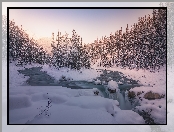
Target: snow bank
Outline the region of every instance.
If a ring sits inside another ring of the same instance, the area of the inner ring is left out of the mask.
[[[95,109],[87,109],[81,108],[74,106],[70,106],[72,107],[63,104],[59,104],[61,105],[53,106],[51,110],[50,108],[51,115],[52,116],[48,117],[43,116],[37,117],[27,123],[32,124],[90,124],[99,124],[97,123],[104,124],[111,124],[112,122],[112,116],[108,115],[110,114],[103,111]]]
[[[52,87],[39,87],[21,86],[26,79],[21,73],[22,76],[15,78],[11,78],[12,81],[15,81],[10,85],[14,87],[10,91],[10,96],[13,101],[13,99],[17,101],[11,104],[10,115],[10,119],[11,123],[26,123],[29,119],[29,123],[47,123],[56,124],[54,123],[63,124],[67,123],[89,124],[94,123],[101,124],[99,123],[110,124],[126,124],[124,123],[133,124],[144,124],[144,119],[136,113],[130,110],[121,110],[118,106],[118,101],[114,101],[111,99],[107,99],[100,96],[102,95],[97,96],[93,93],[95,89],[74,89],[66,88],[58,86]],[[67,68],[62,68],[58,70],[54,68],[44,64],[42,71],[46,71],[50,76],[55,77],[58,81],[63,74],[67,78],[73,78],[73,80],[92,80],[100,75],[101,73],[94,69],[84,69],[80,72],[75,70],[71,70]],[[149,109],[153,109],[154,119],[159,122],[163,121],[165,117],[163,112],[166,110],[164,105],[158,105],[161,103],[165,103],[157,100],[154,102],[146,100],[143,100],[141,106],[137,107],[140,110],[147,108]],[[164,71],[159,73],[161,74],[153,73],[149,73],[149,76],[153,75],[157,81],[154,86],[152,82],[151,83],[153,86],[155,92],[157,91],[163,93],[165,92],[164,88],[165,84]],[[38,117],[36,116],[38,113],[36,108],[47,105],[48,98],[52,100],[52,106],[49,111],[52,115],[49,117]],[[113,90],[118,89],[118,84],[112,80],[108,83],[108,87]],[[14,69],[18,70],[22,70],[22,67],[17,67],[11,64],[11,75],[15,76],[19,73],[17,71],[16,74]],[[138,72],[132,72],[132,75],[129,70],[127,77],[134,78],[140,77]],[[150,78],[146,79],[147,75],[143,73],[143,77],[141,77],[147,81],[151,81]],[[17,100],[23,100],[25,103],[18,103],[21,105],[13,106],[18,102]],[[151,87],[146,87],[146,89],[142,87],[142,89],[148,91]],[[34,65],[30,66],[25,66],[26,68],[30,68],[34,66]],[[134,89],[135,92],[137,92],[139,87]],[[153,107],[153,102],[155,104]]]
[[[106,99],[108,98],[103,98],[99,96],[91,96],[89,99],[89,96],[81,96],[78,98],[70,98],[72,99],[68,101],[64,104],[72,106],[76,106],[87,109],[101,109],[105,111],[111,113],[109,114],[114,114],[114,110],[113,105],[119,106],[117,105],[119,105],[118,101],[114,100]],[[119,109],[118,107],[117,109]]]
[[[10,110],[15,109],[23,108],[31,106],[32,103],[29,97],[30,96],[24,95],[10,95],[9,100],[9,108]]]
[[[143,109],[145,112],[149,112],[150,113],[153,120],[158,124],[166,124],[166,99],[159,99],[151,100],[143,99],[141,102],[141,106],[136,106],[136,110],[142,111]]]
[[[104,69],[114,71],[118,71],[123,73],[124,75],[125,76],[130,79],[139,80],[140,83],[144,85],[149,85],[153,86],[154,84],[159,86],[166,86],[166,65],[163,65],[165,66],[160,68],[162,69],[160,69],[154,73],[155,72],[151,72],[147,70],[143,70],[141,69],[137,71],[138,70],[134,69],[131,70],[127,68],[128,69],[122,69],[119,67],[106,68],[104,67],[94,67],[100,69]]]
[[[20,86],[24,84],[27,85],[25,84],[26,80],[30,77],[27,76],[23,76],[25,75],[19,73],[17,70],[24,70],[24,68],[22,67],[18,67],[14,64],[16,63],[10,63],[9,66],[9,86],[10,88],[14,88],[18,86]]]
[[[44,68],[40,70],[42,71],[46,71],[48,75],[52,76],[53,77],[57,80],[58,80],[63,76],[65,76],[67,78],[71,78],[76,81],[79,80],[84,80],[86,81],[94,79],[100,75],[101,73],[98,72],[94,69],[81,69],[81,71],[73,70],[71,68],[71,70],[68,68],[60,68],[59,70],[53,67],[49,67],[48,65],[44,65],[43,67]]]
[[[145,99],[144,96],[145,94],[151,91],[153,93],[157,93],[161,96],[166,94],[166,90],[159,87],[147,87],[141,86],[143,87],[137,87],[130,90],[130,91],[134,91],[136,95],[141,92],[142,93],[137,96],[136,97],[136,101],[137,99],[140,105],[135,107],[136,111],[144,111],[149,113],[150,115],[151,113],[151,118],[153,119],[155,123],[160,124],[166,124],[166,96],[164,98],[151,100]]]
[[[10,123],[16,123],[23,124],[27,123],[32,124],[44,124],[42,123],[51,124],[123,124],[127,123],[134,124],[144,124],[144,119],[134,112],[130,110],[126,116],[126,111],[123,111],[118,107],[119,105],[118,101],[101,97],[94,94],[94,90],[97,88],[91,89],[73,89],[57,86],[19,86],[14,89],[10,89],[10,101],[11,99],[10,108],[9,114],[10,112]],[[48,99],[52,100],[51,106],[48,112],[51,114],[50,117],[44,115],[38,116],[39,113],[38,108],[46,109],[48,103]]]
[[[137,122],[140,122],[138,124],[145,124],[144,119],[142,119],[142,117],[137,114],[137,113],[130,110],[120,110],[122,111],[118,111],[118,112],[115,116],[115,124],[137,124]]]
[[[54,94],[48,95],[49,94],[45,94],[43,95],[45,99],[51,99],[52,102],[58,104],[66,102],[68,99],[69,98],[65,95]]]

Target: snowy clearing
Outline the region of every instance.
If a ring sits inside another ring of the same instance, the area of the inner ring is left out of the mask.
[[[136,111],[130,110],[131,106],[123,106],[126,107],[130,107],[129,110],[121,110],[120,107],[127,104],[123,104],[128,100],[126,93],[125,94],[125,98],[122,94],[116,93],[109,93],[109,98],[104,98],[100,91],[96,95],[97,88],[93,87],[90,89],[74,89],[58,86],[29,86],[26,82],[29,77],[18,73],[17,70],[23,70],[26,68],[41,67],[41,65],[36,65],[34,64],[25,66],[25,68],[22,67],[17,67],[12,63],[10,63],[10,82],[9,99],[10,124],[26,124],[24,123],[33,124],[145,124],[145,120]],[[75,70],[71,70],[67,68],[58,69],[44,65],[41,71],[45,71],[49,75],[53,77],[58,81],[64,76],[67,79],[78,81],[82,81],[93,82],[97,87],[104,83],[97,79],[96,78],[103,74],[94,68],[90,69],[84,69],[80,71]],[[136,72],[131,72],[127,70],[124,70],[117,68],[113,69],[108,69],[106,70],[119,71],[125,74],[121,76],[127,76],[131,78],[135,76],[136,79],[141,78],[148,82],[150,80],[147,78],[142,78],[145,76],[153,76],[157,78],[155,80],[163,79],[163,86],[160,81],[156,81],[154,87],[149,87],[149,86],[133,88],[131,90],[138,92],[139,89],[146,91],[150,90],[162,94],[166,93],[164,80],[165,70],[160,70],[162,71],[156,73],[144,72],[141,71],[140,74]],[[161,124],[165,124],[165,110],[166,112],[165,102],[166,98],[164,99],[152,100],[140,101],[141,105],[135,108],[139,110],[153,109],[152,113],[154,118],[157,123]],[[114,81],[109,76],[108,80],[108,85],[105,87],[115,90],[120,91],[118,86],[123,85]],[[49,98],[51,101],[51,107],[47,109]],[[38,114],[43,113],[42,110],[45,112],[46,111],[45,115],[38,116]],[[162,108],[158,108],[160,104]],[[121,81],[124,81],[123,77]],[[153,102],[155,105],[152,106]],[[143,83],[140,81],[141,85]]]
[[[143,118],[136,113],[130,110],[128,111],[121,110],[118,106],[119,104],[117,100],[108,99],[98,96],[94,95],[93,89],[78,90],[72,89],[56,86],[55,87],[51,86],[50,87],[46,86],[39,87],[27,86],[18,86],[18,88],[10,89],[10,117],[10,124],[25,124],[29,120],[28,124],[87,124],[140,124],[144,124]],[[45,114],[44,116],[45,112],[42,116],[36,116],[41,112],[36,108],[46,109],[48,98],[52,100],[51,107],[47,110],[51,114],[48,118]]]

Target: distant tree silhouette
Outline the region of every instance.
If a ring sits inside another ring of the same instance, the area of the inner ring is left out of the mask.
[[[40,46],[36,43],[38,42],[32,38],[30,39],[28,34],[23,30],[22,25],[20,26],[22,27],[17,26],[14,21],[9,20],[9,55],[10,62],[13,61],[17,62],[16,66],[17,65],[22,65],[34,63],[44,64],[48,58],[46,57],[48,53],[42,49],[44,48]]]

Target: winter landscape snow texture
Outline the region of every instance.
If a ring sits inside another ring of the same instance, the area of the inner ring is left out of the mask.
[[[94,87],[90,88],[83,88],[83,83],[81,89],[73,89],[65,87],[59,86],[31,86],[25,82],[30,78],[18,73],[17,71],[27,68],[36,67],[40,67],[34,64],[23,67],[16,67],[14,63],[10,63],[10,76],[9,81],[10,85],[9,90],[9,123],[12,124],[79,124],[146,124],[144,118],[136,111],[132,109],[148,111],[152,108],[151,117],[155,123],[160,124],[166,124],[166,97],[160,99],[150,100],[144,98],[142,102],[137,96],[134,100],[139,101],[140,104],[133,107],[129,101],[128,95],[123,96],[118,88],[118,83],[112,80],[108,82],[108,85],[104,85],[107,92],[111,97],[104,97],[103,92],[98,89]],[[120,71],[131,78],[138,80],[145,85],[138,87],[132,88],[128,91],[133,91],[136,93],[139,91],[144,91],[144,93],[151,91],[157,93],[166,95],[166,80],[164,76],[166,71],[165,67],[160,70],[161,71],[156,73],[152,73],[147,71],[140,70],[135,72],[128,70],[124,70],[117,68],[107,69],[113,71]],[[46,71],[48,75],[54,76],[56,82],[60,82],[60,78],[64,75],[67,79],[68,78],[80,81],[81,80],[89,82],[93,79],[94,86],[103,85],[96,83],[95,78],[101,75],[96,69],[92,69],[84,70],[81,72],[74,70],[70,70],[63,68],[58,71],[54,67],[50,68],[48,65],[44,65],[42,71]],[[112,90],[117,90],[116,94],[114,93],[110,93],[107,89],[109,88]],[[94,94],[97,90],[100,94]],[[121,105],[127,105],[124,107],[120,108]],[[117,97],[119,99],[115,99],[113,96]],[[146,83],[150,84],[147,87]],[[118,95],[121,95],[120,99]]]
[[[97,40],[93,43],[88,45],[83,45],[82,40],[73,29],[72,34],[72,38],[68,38],[67,34],[62,36],[59,31],[56,40],[54,40],[54,33],[51,45],[51,54],[47,53],[34,39],[30,39],[26,33],[16,25],[14,21],[9,21],[9,45],[8,49],[9,77],[9,97],[8,99],[9,105],[8,109],[9,113],[9,124],[166,124],[167,111],[166,104],[166,56],[166,9],[153,10],[153,17],[141,17],[138,22],[129,32],[128,25],[124,34],[121,29],[113,35]]]

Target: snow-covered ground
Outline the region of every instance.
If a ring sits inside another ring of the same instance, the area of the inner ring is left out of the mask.
[[[65,88],[61,87],[50,87],[49,90],[46,87],[41,90],[41,87],[37,87],[33,89],[35,87],[27,86],[20,86],[28,79],[21,74],[17,74],[16,70],[21,68],[15,67],[12,63],[11,68],[13,68],[10,74],[16,77],[11,77],[11,86],[10,90],[11,98],[13,99],[12,104],[20,98],[24,99],[23,100],[23,105],[22,103],[15,107],[11,107],[10,112],[14,118],[18,117],[19,120],[15,123],[21,123],[30,120],[28,123],[39,123],[41,120],[41,123],[52,123],[56,121],[60,124],[59,119],[63,118],[62,122],[71,123],[67,121],[73,118],[78,119],[74,123],[76,124],[78,120],[82,123],[102,123],[117,124],[122,123],[129,124],[134,123],[139,124],[136,122],[143,123],[144,120],[136,113],[130,110],[120,110],[118,106],[118,102],[98,96],[93,94],[93,89],[84,90],[70,89]],[[117,68],[112,68],[112,70],[116,70],[122,72],[127,76],[134,79],[138,79],[143,84],[147,84],[147,81],[154,88],[161,85],[159,92],[165,93],[165,69],[161,69],[161,71],[156,73],[152,73],[145,71],[136,71],[136,76],[132,70],[125,70]],[[61,69],[57,73],[52,69],[45,65],[43,68],[43,71],[47,71],[49,75],[52,71],[52,75],[58,80],[63,74],[67,77],[73,78],[75,80],[91,80],[95,78],[101,74],[95,70],[91,69],[85,72],[85,71],[80,72],[76,71],[67,71],[67,69]],[[168,69],[168,84],[167,99],[168,103],[167,112],[167,126],[160,126],[161,130],[172,132],[174,129],[172,123],[173,117],[174,101],[173,90],[172,86],[174,85],[172,79],[174,70]],[[49,110],[51,114],[50,117],[42,116],[38,118],[34,118],[39,112],[38,108],[46,106],[48,100],[47,98],[48,96],[53,99],[52,106]],[[5,108],[3,112],[2,120],[6,120],[6,106],[7,98],[6,94],[1,94],[3,95],[2,104]],[[8,92],[4,88],[6,87],[6,76],[4,73],[3,82],[3,87],[2,92],[4,93]],[[160,103],[156,100],[152,101],[158,106],[165,102],[165,99],[162,99]],[[52,115],[57,113],[61,117],[59,118]],[[6,70],[4,61],[3,63],[3,71]],[[149,125],[145,129],[150,132]],[[36,65],[31,66],[25,66],[28,68],[32,67],[36,67]],[[76,112],[79,113],[79,116],[74,116]],[[11,113],[18,113],[16,117]],[[66,117],[63,115],[68,115],[66,119],[62,117]],[[160,117],[159,114],[155,113],[156,115]],[[88,74],[90,70],[91,70],[91,74]],[[24,114],[28,111],[28,115]],[[77,76],[81,74],[81,77]],[[110,115],[114,113],[114,116]],[[81,120],[85,118],[87,120]],[[120,130],[124,130],[121,127]],[[144,108],[146,105],[144,103]],[[27,90],[22,89],[26,88]],[[52,89],[50,92],[50,88]],[[102,117],[100,116],[102,113]]]
[[[136,113],[132,111],[121,110],[118,106],[119,105],[118,101],[104,98],[99,96],[94,96],[93,89],[79,90],[74,89],[74,90],[62,87],[52,86],[48,87],[46,86],[38,87],[28,86],[24,87],[22,86],[11,90],[10,91],[10,100],[9,104],[10,108],[10,124],[25,124],[29,120],[28,124],[87,124],[140,124],[144,124],[143,118]],[[42,116],[36,116],[40,113],[40,109],[45,110],[43,109],[48,109],[48,111],[44,112]],[[48,97],[52,101],[50,105],[53,105],[49,109],[45,106],[48,106]],[[50,113],[49,117],[45,115],[46,112]]]
[[[139,83],[143,85],[145,85],[144,86],[132,88],[130,91],[134,91],[137,96],[138,91],[139,92],[144,92],[140,95],[142,96],[138,96],[137,99],[140,104],[140,106],[136,106],[136,111],[141,111],[143,110],[147,112],[150,111],[151,116],[157,124],[165,124],[166,122],[166,98],[166,66],[162,67],[161,68],[161,69],[155,72],[151,72],[146,70],[141,70],[141,69],[137,71],[136,69],[131,70],[127,69],[117,68],[119,67],[112,68],[108,68],[98,67],[94,66],[94,68],[100,69],[104,69],[114,71],[118,71],[123,73],[126,77],[131,79],[131,78],[135,80],[139,80]],[[164,98],[152,100],[144,99],[143,97],[145,94],[146,93],[151,91],[153,93],[157,93],[160,95],[165,95]],[[142,99],[143,98],[142,102],[140,99]],[[169,73],[171,73],[170,71]]]
[[[105,69],[113,71],[118,71],[123,73],[127,78],[131,78],[135,80],[139,80],[140,83],[144,85],[149,85],[153,86],[155,84],[156,86],[165,87],[166,87],[166,67],[167,66],[161,67],[161,69],[155,72],[156,73],[145,70],[143,70],[141,69],[137,71],[138,70],[134,69],[131,70],[127,68],[128,69],[124,69],[117,67],[110,68],[98,67],[94,66],[93,68],[96,69]]]
[[[67,68],[63,68],[59,69],[59,70],[53,67],[49,67],[48,65],[44,65],[43,67],[44,68],[40,70],[42,71],[46,71],[47,73],[48,74],[53,77],[57,80],[58,80],[63,76],[65,76],[67,78],[73,78],[74,82],[75,80],[78,81],[76,80],[80,81],[78,80],[92,81],[90,80],[94,79],[102,73],[97,72],[95,69],[82,69],[79,71],[75,70],[71,70]]]
[[[25,124],[28,120],[28,123],[39,124],[144,124],[144,119],[135,112],[132,111],[122,110],[118,107],[119,105],[118,101],[101,97],[94,94],[94,89],[72,89],[64,87],[58,86],[39,86],[35,87],[31,86],[20,86],[25,84],[24,82],[28,79],[22,75],[16,73],[16,71],[23,68],[16,67],[13,63],[10,66],[10,82],[9,97],[9,104],[10,114],[9,112],[10,120],[10,124]],[[82,72],[71,70],[68,71],[64,68],[59,70],[55,69],[49,69],[49,67],[44,66],[43,71],[47,71],[47,72],[58,80],[63,75],[67,77],[73,78],[73,80],[89,80],[97,77],[100,74],[93,69],[83,70]],[[48,98],[52,100],[52,106],[49,110],[50,113],[50,117],[45,116],[41,116],[37,117],[39,113],[39,109],[36,108],[41,108],[46,109],[46,107],[48,102]],[[25,66],[25,68],[29,68],[37,65],[31,66]],[[17,80],[15,83],[15,78]]]

